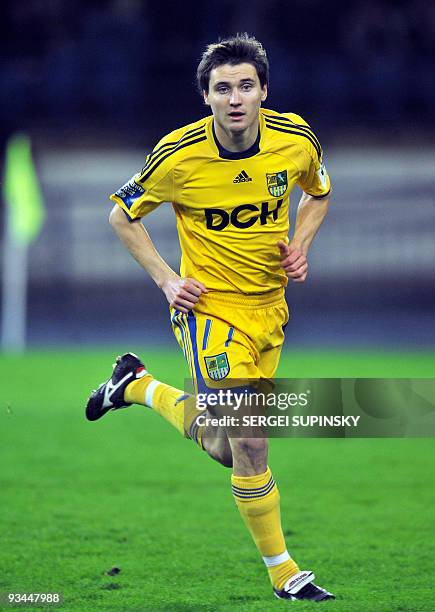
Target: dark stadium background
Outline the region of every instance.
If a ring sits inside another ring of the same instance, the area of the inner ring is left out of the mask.
[[[47,208],[46,224],[30,253],[28,341],[32,344],[59,343],[84,344],[142,337],[163,342],[172,342],[163,297],[118,244],[106,220],[110,207],[107,196],[139,169],[147,152],[164,133],[208,113],[195,89],[195,70],[202,48],[219,36],[245,30],[254,34],[265,44],[271,63],[270,92],[266,107],[301,114],[312,126],[322,142],[335,191],[330,214],[312,250],[309,281],[303,286],[290,286],[288,295],[295,322],[288,330],[291,345],[396,345],[434,346],[433,312],[435,257],[434,163],[435,90],[433,76],[434,61],[435,13],[432,3],[379,1],[339,3],[312,0],[296,2],[174,2],[159,4],[139,1],[75,2],[29,0],[24,3],[2,2],[0,83],[3,97],[0,113],[2,148],[12,131],[23,130],[30,134]],[[148,221],[154,238],[173,265],[177,265],[178,249],[170,207],[163,207]],[[130,315],[121,316],[127,300]],[[156,317],[162,327],[156,335]]]
[[[279,373],[280,377],[433,377],[435,366],[435,81],[435,4],[427,1],[285,1],[155,2],[135,0],[4,0],[0,7],[0,171],[4,174],[6,143],[14,133],[28,134],[47,212],[41,232],[28,249],[27,350],[4,341],[0,354],[0,608],[2,591],[61,591],[68,610],[275,611],[262,565],[235,511],[229,488],[229,472],[213,463],[149,410],[134,406],[90,425],[82,412],[89,391],[109,374],[114,355],[130,349],[140,352],[154,376],[179,387],[188,372],[171,330],[164,297],[119,243],[107,221],[111,205],[106,197],[142,167],[145,156],[163,134],[209,113],[195,90],[195,70],[204,46],[222,36],[247,30],[266,46],[271,66],[268,108],[301,114],[320,138],[334,189],[330,211],[310,252],[308,281],[288,288],[291,319]],[[281,491],[284,527],[291,551],[339,596],[334,610],[434,610],[431,586],[434,492],[433,439],[289,439],[271,441],[271,464]],[[176,268],[179,254],[172,208],[165,203],[145,221],[162,255]],[[0,274],[5,274],[6,204],[0,197]],[[432,403],[419,424],[434,432]],[[18,274],[18,260],[8,259],[9,279]],[[123,571],[114,577],[106,573],[114,565]],[[292,219],[300,194],[292,194]],[[391,422],[402,418],[393,405]]]

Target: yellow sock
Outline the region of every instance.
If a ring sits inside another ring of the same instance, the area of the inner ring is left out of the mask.
[[[202,413],[197,410],[193,396],[187,394],[180,390],[170,386],[155,379],[149,373],[141,378],[130,383],[126,388],[124,398],[126,402],[138,404],[150,407],[178,430],[183,435],[192,439],[202,447],[202,428],[198,428],[196,424],[196,418]]]
[[[272,584],[276,589],[281,589],[289,578],[299,571],[299,567],[287,552],[286,546],[281,526],[279,498],[279,492],[268,467],[267,471],[262,474],[246,477],[232,475],[232,491],[240,513],[267,567]]]

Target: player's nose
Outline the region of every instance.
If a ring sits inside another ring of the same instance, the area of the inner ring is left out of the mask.
[[[233,105],[240,105],[241,103],[241,98],[240,93],[237,88],[234,88],[231,93],[230,100],[230,104]]]

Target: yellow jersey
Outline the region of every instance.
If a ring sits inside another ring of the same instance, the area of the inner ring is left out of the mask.
[[[124,210],[130,220],[140,219],[165,201],[172,203],[175,212],[182,256],[180,271],[181,276],[196,278],[212,291],[258,294],[286,286],[287,278],[280,265],[280,256],[277,242],[281,239],[288,242],[289,222],[289,194],[296,183],[304,192],[316,197],[324,197],[330,192],[330,180],[322,162],[322,151],[319,141],[309,126],[300,116],[290,113],[281,114],[261,108],[259,114],[259,134],[253,146],[246,151],[235,153],[224,150],[215,136],[212,115],[172,132],[161,140],[146,159],[144,168],[109,198]]]

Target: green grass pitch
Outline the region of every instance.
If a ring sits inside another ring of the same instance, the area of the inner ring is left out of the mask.
[[[138,406],[109,415],[95,424],[84,421],[83,407],[87,393],[109,374],[115,351],[31,352],[23,356],[0,356],[1,397],[0,408],[1,524],[0,559],[0,592],[62,592],[65,611],[115,610],[222,611],[234,610],[253,611],[283,610],[289,605],[302,612],[318,604],[274,600],[263,564],[237,512],[229,487],[230,471],[218,465],[149,410]],[[281,492],[283,524],[289,549],[302,567],[315,570],[320,584],[336,593],[338,600],[321,604],[322,609],[380,612],[433,610],[433,525],[435,458],[434,439],[272,439],[270,463]],[[283,355],[279,376],[305,376],[434,377],[435,353],[355,354],[297,352]],[[148,350],[148,362],[155,376],[181,386],[187,372],[181,355],[174,350]],[[104,572],[115,566],[122,571],[111,577]],[[147,352],[135,347],[145,357]]]

